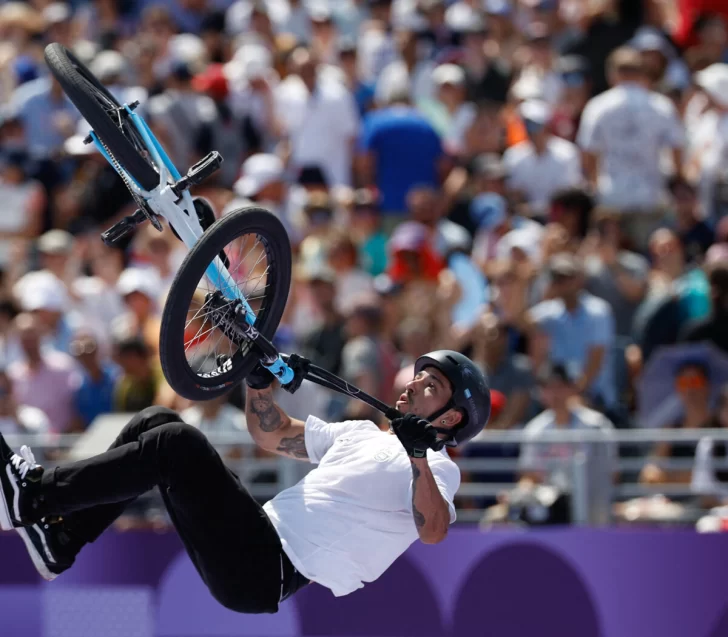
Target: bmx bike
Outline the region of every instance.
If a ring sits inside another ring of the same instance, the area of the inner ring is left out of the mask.
[[[201,183],[219,168],[224,158],[214,150],[181,175],[143,118],[135,112],[139,102],[121,104],[81,62],[60,43],[49,44],[44,51],[48,68],[91,128],[85,143],[94,145],[121,177],[139,208],[102,234],[102,240],[111,245],[148,220],[160,232],[165,221],[189,250],[173,281],[163,308],[159,346],[161,368],[173,391],[190,400],[209,400],[221,395],[243,380],[260,361],[285,388],[294,382],[294,372],[287,363],[289,356],[279,353],[271,341],[277,329],[287,302],[291,279],[291,249],[288,234],[277,216],[259,207],[240,208],[216,221],[213,211],[190,196],[190,188]],[[402,415],[396,410],[322,368],[310,364],[305,378],[322,386],[361,399],[392,419]],[[204,359],[198,354],[203,342]]]

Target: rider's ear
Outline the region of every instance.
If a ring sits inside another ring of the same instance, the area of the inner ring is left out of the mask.
[[[456,409],[451,409],[446,412],[439,420],[438,418],[438,423],[448,427],[454,426],[460,422],[463,416]]]

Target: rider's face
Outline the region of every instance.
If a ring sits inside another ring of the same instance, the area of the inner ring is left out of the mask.
[[[452,390],[449,382],[441,372],[433,367],[426,367],[405,385],[405,391],[396,403],[396,408],[403,413],[413,413],[425,418],[445,406],[452,396]]]

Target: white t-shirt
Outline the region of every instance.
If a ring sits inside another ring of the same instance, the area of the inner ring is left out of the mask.
[[[309,579],[329,588],[336,597],[346,595],[377,579],[418,537],[412,513],[412,468],[408,457],[397,437],[380,431],[372,421],[347,421],[339,423],[326,423],[310,415],[305,424],[305,442],[310,461],[319,465],[294,486],[280,493],[263,506],[279,535],[284,549],[296,569]],[[427,459],[441,494],[449,504],[451,524],[455,520],[454,497],[460,483],[459,467],[443,452],[428,451]]]
[[[592,99],[584,110],[578,133],[577,142],[580,147],[599,156],[598,192],[601,204],[621,209],[649,209],[659,205],[663,194],[665,178],[662,172],[662,153],[669,148],[682,148],[684,144],[684,129],[673,103],[666,97],[634,84],[624,84],[611,89]]]
[[[579,185],[582,181],[581,162],[577,146],[569,141],[556,137],[551,137],[546,144],[545,152],[539,155],[530,141],[524,141],[508,149],[505,153],[503,159],[509,178],[509,187],[524,192],[534,212],[545,213],[551,196],[558,190]]]
[[[338,82],[319,80],[312,95],[298,76],[290,76],[276,88],[275,97],[277,115],[290,137],[291,147],[291,162],[295,170],[308,165],[319,165],[324,171],[330,186],[351,185],[352,139],[358,132],[359,118],[355,103],[349,91]]]

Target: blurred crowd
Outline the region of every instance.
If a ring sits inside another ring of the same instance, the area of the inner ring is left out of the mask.
[[[136,207],[115,171],[85,140],[89,129],[42,62],[44,45],[63,43],[122,102],[134,102],[182,172],[213,149],[224,155],[222,169],[192,193],[210,203],[218,218],[244,206],[259,205],[280,217],[290,237],[294,258],[293,284],[275,342],[282,351],[299,353],[391,404],[404,390],[417,355],[429,350],[452,347],[469,355],[490,375],[494,407],[489,429],[523,429],[530,443],[459,449],[460,456],[519,458],[518,490],[495,505],[507,507],[540,484],[568,492],[570,447],[536,444],[543,433],[556,428],[611,432],[630,427],[711,428],[728,425],[728,3],[715,0],[76,0],[69,2],[0,2],[0,432],[83,432],[99,415],[165,404],[207,431],[235,432],[245,428],[241,388],[216,401],[191,405],[166,384],[157,359],[161,309],[186,250],[167,227],[161,234],[147,223],[116,247],[104,246],[98,235]],[[726,455],[725,444],[659,444],[647,453],[639,479],[646,484],[687,483],[721,503],[720,470],[705,468]],[[281,405],[296,417],[381,418],[367,406],[308,384],[294,396],[281,393]],[[585,445],[595,503],[618,481],[616,444]],[[668,470],[661,460],[693,457],[700,469]]]

